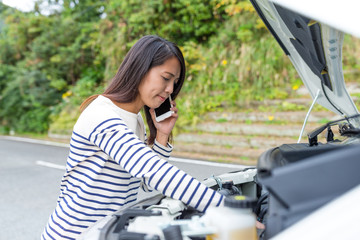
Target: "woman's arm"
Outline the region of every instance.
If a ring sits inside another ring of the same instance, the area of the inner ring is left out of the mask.
[[[133,176],[139,178],[143,178],[146,184],[152,188],[161,192],[165,195],[180,200],[189,205],[201,211],[205,211],[210,205],[219,206],[223,200],[223,196],[215,191],[207,187],[181,170],[160,158],[153,151],[137,138],[135,134],[128,128],[120,118],[113,118],[102,122],[90,133],[88,140],[96,145],[110,156],[128,172]]]

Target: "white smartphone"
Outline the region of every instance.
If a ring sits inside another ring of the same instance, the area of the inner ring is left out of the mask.
[[[171,116],[174,112],[169,109],[173,107],[171,103],[171,96],[168,97],[159,107],[155,109],[155,113],[156,121],[158,122],[162,121],[167,118]]]

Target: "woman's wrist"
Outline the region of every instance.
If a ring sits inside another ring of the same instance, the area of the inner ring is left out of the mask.
[[[164,146],[168,146],[167,145],[169,139],[169,135],[161,133],[162,132],[157,132],[156,139],[157,142]]]

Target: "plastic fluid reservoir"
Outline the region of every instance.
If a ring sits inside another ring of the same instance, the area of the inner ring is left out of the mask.
[[[256,224],[256,218],[254,213],[253,215],[252,208],[256,205],[256,200],[247,196],[239,195],[233,196],[227,196],[224,202],[224,206],[218,207],[212,207],[208,209],[203,217],[205,224],[210,227],[214,228],[215,234],[210,235],[206,237],[206,240],[254,240],[258,239],[257,237]]]

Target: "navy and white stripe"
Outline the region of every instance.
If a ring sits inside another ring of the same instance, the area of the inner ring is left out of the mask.
[[[155,142],[152,149],[144,145],[145,131],[142,132],[142,139],[135,134],[133,128],[129,128],[129,121],[124,121],[123,111],[120,115],[117,108],[109,99],[101,96],[94,100],[80,116],[74,128],[70,144],[70,149],[66,167],[66,171],[61,182],[60,193],[56,208],[51,216],[42,236],[42,239],[74,239],[88,227],[101,218],[114,212],[121,207],[137,200],[137,194],[140,187],[147,191],[155,189],[166,195],[180,200],[204,212],[211,205],[220,205],[223,197],[218,193],[207,187],[181,170],[170,164],[166,160],[170,155],[172,147],[169,143],[166,147]],[[129,115],[124,117],[128,119]]]

